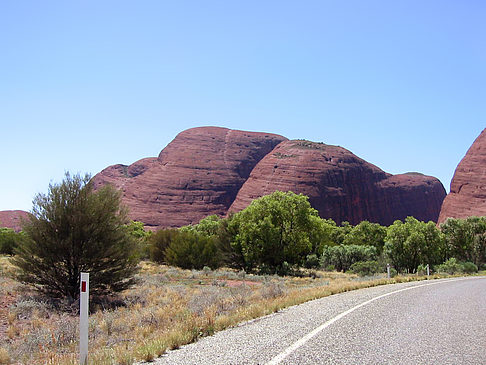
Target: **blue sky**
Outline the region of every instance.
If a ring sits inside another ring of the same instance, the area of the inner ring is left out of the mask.
[[[7,1],[0,2],[0,108],[1,144],[0,210],[15,209],[30,210],[34,194],[47,191],[48,183],[61,181],[65,171],[95,174],[107,166],[117,163],[130,164],[144,157],[155,156],[182,130],[195,126],[214,125],[237,129],[278,133],[292,139],[305,139],[340,145],[391,174],[415,171],[438,177],[447,190],[456,166],[486,124],[486,4],[482,1],[399,1],[306,1],[211,1],[108,1]]]

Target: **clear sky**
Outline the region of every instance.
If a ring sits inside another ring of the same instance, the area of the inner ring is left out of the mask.
[[[292,139],[305,139],[339,145],[390,173],[417,171],[440,178],[447,191],[456,166],[486,124],[486,2],[479,0],[397,0],[313,1],[257,0],[131,1],[89,0],[69,1],[5,0],[0,2],[0,111],[1,141],[0,210],[21,209],[30,211],[35,193],[46,192],[49,183],[61,181],[65,171],[95,174],[107,166],[118,163],[130,164],[144,157],[156,156],[180,131],[194,126],[215,125],[236,129],[277,133]]]

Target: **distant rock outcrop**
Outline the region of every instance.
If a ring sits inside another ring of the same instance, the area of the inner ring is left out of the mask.
[[[471,146],[464,157],[456,168],[450,187],[450,192],[444,200],[440,214],[439,223],[444,222],[448,217],[457,218],[466,218],[470,216],[486,216],[486,129],[484,129]]]
[[[17,232],[21,231],[22,227],[22,221],[29,217],[29,213],[25,211],[19,210],[9,210],[5,211],[0,211],[0,227],[10,228]]]
[[[274,134],[239,131],[216,127],[200,127],[183,131],[163,149],[158,158],[146,158],[129,166],[119,165],[110,166],[94,177],[95,188],[107,183],[112,184],[123,192],[123,201],[130,209],[131,218],[140,221],[155,229],[161,227],[179,227],[184,225],[198,223],[200,219],[212,214],[225,215],[241,187],[257,163],[275,147],[287,138]]]
[[[291,140],[280,144],[257,165],[246,182],[240,190],[229,211],[237,211],[243,209],[254,199],[271,193],[276,190],[291,191],[307,195],[312,206],[318,210],[321,217],[331,218],[337,222],[347,221],[354,224],[367,220],[389,226],[395,219],[404,219],[411,214],[420,220],[437,220],[441,204],[446,192],[438,179],[420,174],[411,173],[394,176],[386,173],[377,167],[367,162],[341,147],[298,140]]]
[[[223,216],[230,211],[237,211],[246,207],[253,199],[279,190],[305,194],[323,218],[331,218],[338,222],[347,221],[354,224],[364,220],[387,224],[410,215],[422,220],[436,220],[446,191],[436,178],[414,173],[393,176],[356,156],[344,148],[305,141],[289,141],[284,137],[273,134],[238,131],[215,127],[200,127],[181,132],[160,154],[158,158],[145,158],[129,166],[119,165],[110,166],[94,177],[95,188],[110,183],[122,191],[124,201],[130,209],[131,218],[145,223],[149,228],[176,227],[196,223],[201,219],[212,214]]]

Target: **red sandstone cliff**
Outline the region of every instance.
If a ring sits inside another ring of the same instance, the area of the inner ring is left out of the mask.
[[[241,187],[257,163],[277,145],[287,138],[273,134],[239,131],[216,127],[200,127],[181,132],[160,154],[157,158],[149,158],[141,160],[129,166],[117,165],[109,167],[94,177],[95,188],[109,182],[123,191],[123,201],[130,209],[130,215],[132,219],[144,222],[148,227],[179,227],[184,225],[197,223],[201,219],[212,214],[225,215]]]
[[[441,204],[445,196],[445,191],[440,181],[433,177],[416,174],[390,175],[373,165],[356,156],[344,148],[306,141],[297,141],[293,140],[281,143],[257,165],[246,182],[240,190],[229,211],[237,211],[243,209],[254,199],[271,193],[276,190],[291,191],[307,195],[312,206],[319,211],[320,217],[331,218],[337,222],[348,221],[353,225],[365,220],[389,226],[396,219],[404,219],[411,214],[420,220],[437,220]]]
[[[0,211],[0,227],[4,227],[12,229],[17,232],[21,231],[22,227],[22,221],[29,217],[29,213],[25,211],[19,210],[9,210],[7,211]]]
[[[451,182],[450,192],[444,200],[440,214],[439,223],[444,222],[448,217],[459,218],[466,218],[470,216],[486,216],[486,129],[481,132],[457,167]]]
[[[278,190],[302,193],[310,197],[310,202],[323,218],[331,218],[338,222],[345,220],[355,224],[365,219],[387,225],[411,215],[425,221],[437,219],[445,192],[441,182],[432,177],[416,174],[391,175],[340,147],[305,141],[289,141],[284,137],[272,134],[238,131],[215,127],[201,127],[183,131],[155,158],[143,159],[129,166],[119,165],[110,166],[94,177],[95,188],[110,182],[123,192],[123,200],[130,209],[131,218],[143,222],[154,229],[165,227],[178,227],[194,223],[211,214],[225,215],[230,210],[237,211],[247,206],[253,199]]]

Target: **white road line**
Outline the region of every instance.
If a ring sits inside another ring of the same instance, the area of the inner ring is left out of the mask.
[[[393,291],[376,297],[364,302],[341,313],[323,324],[319,326],[297,341],[290,346],[271,360],[265,364],[268,365],[277,365],[284,359],[322,331],[329,326],[335,322],[356,310],[373,302],[380,299],[388,296],[394,294],[413,289],[426,286],[433,285],[455,281],[466,280],[471,278],[460,278],[458,279],[442,280],[405,288]]]

